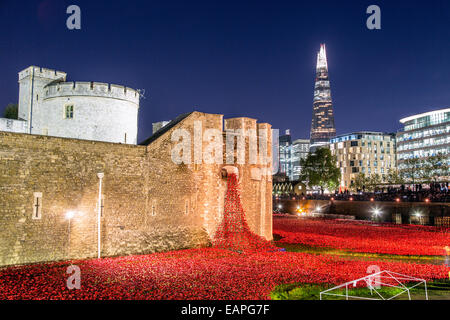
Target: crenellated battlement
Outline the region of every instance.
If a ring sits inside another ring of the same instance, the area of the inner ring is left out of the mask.
[[[35,66],[31,66],[19,72],[19,81],[31,76],[33,73],[35,77],[40,77],[42,78],[54,80],[60,79],[62,78],[65,82],[67,74],[67,73],[60,71],[59,71],[52,69],[44,68]]]
[[[98,82],[82,82],[79,81],[75,82],[61,82],[47,85],[44,89],[44,99],[68,96],[86,96],[112,98],[129,101],[139,105],[139,101],[140,95],[138,91],[131,88],[120,85],[110,84]]]

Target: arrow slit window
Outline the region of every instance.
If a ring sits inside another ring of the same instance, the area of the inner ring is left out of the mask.
[[[32,195],[34,195],[33,208],[33,214],[32,218],[35,219],[41,219],[42,205],[42,193],[40,192],[36,192]]]

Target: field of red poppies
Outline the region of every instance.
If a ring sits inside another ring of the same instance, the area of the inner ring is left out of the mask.
[[[385,254],[402,255],[442,256],[447,254],[445,247],[450,247],[450,233],[445,229],[427,226],[411,225],[379,224],[365,221],[339,220],[319,220],[275,217],[274,220],[273,233],[282,238],[278,243],[293,244],[302,244],[310,246],[331,248],[349,251]]]
[[[291,283],[308,283],[333,285],[356,279],[367,275],[367,268],[372,265],[376,265],[382,270],[388,270],[428,280],[448,278],[450,268],[443,264],[439,265],[402,262],[351,260],[336,256],[312,254],[301,252],[289,252],[275,251],[262,248],[258,251],[251,251],[244,254],[225,249],[211,248],[202,248],[135,256],[108,258],[13,267],[0,269],[0,299],[181,299],[270,299],[270,293],[277,285]],[[379,226],[359,222],[302,220],[276,217],[274,221],[274,232],[283,236],[286,243],[298,243],[319,246],[332,246],[347,250],[404,254],[442,254],[441,247],[449,243],[447,235],[425,227],[383,225]],[[66,283],[69,276],[66,272],[70,264],[78,265],[81,272],[81,288],[69,290]]]
[[[59,263],[10,268],[0,270],[0,299],[269,299],[270,291],[279,284],[296,282],[337,284],[367,275],[367,267],[376,264],[381,268],[430,280],[448,277],[448,267],[444,265],[433,265],[375,261],[349,261],[336,257],[315,255],[295,252],[263,252],[252,254],[241,254],[219,249],[194,249],[138,256],[86,260],[72,262],[81,268],[81,289],[67,289],[66,284],[68,263]]]

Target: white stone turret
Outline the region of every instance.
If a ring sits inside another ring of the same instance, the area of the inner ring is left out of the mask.
[[[123,86],[96,82],[66,82],[67,73],[49,69],[32,66],[19,73],[19,118],[28,122],[28,133],[71,138],[131,144],[137,144],[139,97],[139,91]]]

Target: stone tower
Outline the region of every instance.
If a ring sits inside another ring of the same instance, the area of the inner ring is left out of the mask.
[[[34,66],[31,66],[19,73],[19,119],[25,121],[27,128],[25,133],[58,137],[129,144],[136,144],[138,131],[138,114],[140,95],[139,91],[126,86],[96,82],[66,82],[67,73]]]
[[[44,97],[43,96],[44,87],[50,83],[55,81],[66,81],[67,73],[34,66],[31,66],[19,73],[19,100],[18,115],[19,119],[27,121],[28,127],[28,133],[34,133],[41,134],[41,132],[37,132],[33,127],[33,121],[40,121],[40,119],[33,119],[33,116],[39,116],[42,103]]]
[[[320,50],[317,56],[317,61],[315,85],[314,96],[312,122],[310,135],[311,139],[310,144],[310,151],[313,152],[319,147],[328,145],[331,139],[335,137],[336,133],[331,95],[330,84],[328,73],[328,69],[325,44],[321,44]]]

